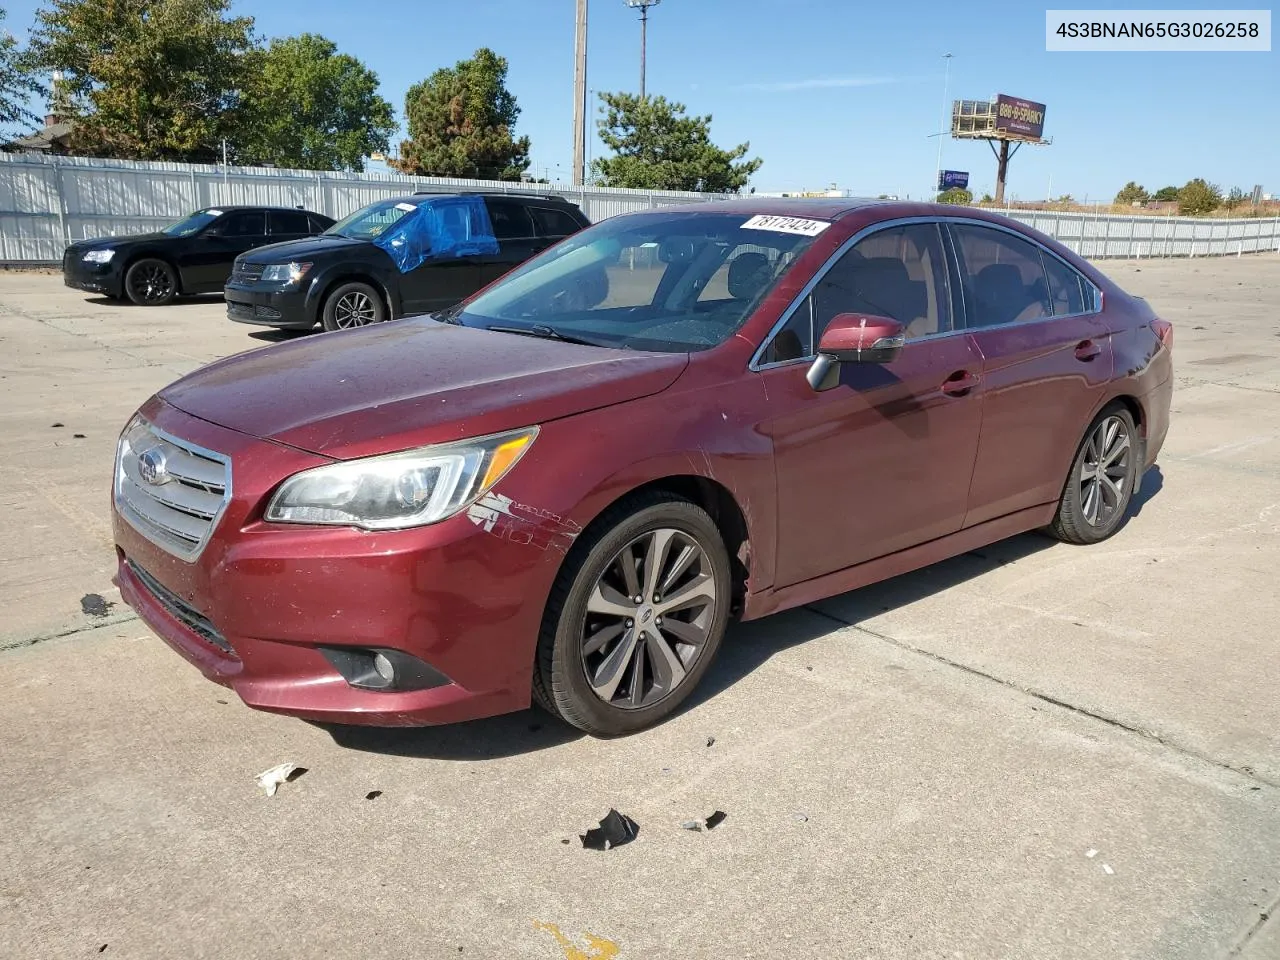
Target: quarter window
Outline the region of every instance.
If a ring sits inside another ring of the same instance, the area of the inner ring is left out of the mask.
[[[270,217],[273,235],[305,235],[309,232],[307,215],[301,212],[273,211]]]
[[[950,300],[944,250],[938,226],[932,222],[889,228],[870,234],[848,251],[830,268],[773,339],[761,360],[765,364],[812,357],[823,332],[836,314],[861,313],[891,318],[902,324],[909,340],[951,331]]]
[[[1075,315],[1087,312],[1085,304],[1085,283],[1082,277],[1073,269],[1049,254],[1042,255],[1049,286],[1054,316]]]
[[[580,225],[566,212],[553,208],[533,206],[529,208],[538,229],[539,234],[544,237],[557,238],[569,236],[581,229]]]
[[[982,327],[1035,320],[1050,316],[1054,313],[1045,270],[1039,248],[1030,242],[1000,230],[966,224],[955,224],[951,228],[957,249],[964,285],[967,323],[968,327]]]

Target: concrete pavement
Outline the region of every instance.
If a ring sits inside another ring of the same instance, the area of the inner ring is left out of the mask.
[[[1170,440],[1126,530],[1099,548],[1073,548],[1028,535],[852,594],[735,629],[693,707],[658,729],[616,742],[581,738],[537,711],[439,730],[339,732],[250,711],[196,673],[118,606],[101,619],[80,613],[84,593],[113,597],[106,503],[114,438],[129,413],[154,389],[202,361],[261,344],[211,301],[147,310],[87,301],[47,276],[0,276],[0,647],[0,905],[0,956],[504,958],[680,957],[1209,958],[1280,956],[1280,854],[1280,604],[1275,595],[1280,509],[1280,257],[1112,264],[1106,268],[1175,323],[1176,394]],[[613,806],[640,822],[638,841],[608,854],[583,851],[576,837]],[[309,770],[268,800],[252,782],[255,774],[287,759]],[[679,823],[721,809],[729,815],[712,833],[688,833]]]

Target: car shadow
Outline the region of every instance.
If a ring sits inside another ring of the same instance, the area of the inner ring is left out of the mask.
[[[155,309],[152,307],[145,307],[134,303],[125,296],[118,299],[104,296],[93,296],[84,298],[85,303],[97,306],[119,309]],[[187,295],[179,296],[165,306],[180,306],[200,304],[226,303],[222,295],[205,294],[201,295]]]
[[[730,627],[715,663],[675,716],[679,716],[721,694],[755,672],[777,654],[913,603],[1054,547],[1059,542],[1042,532],[1030,532],[982,547],[939,563],[810,605]],[[512,714],[446,726],[414,728],[382,728],[323,725],[338,746],[360,751],[406,757],[464,761],[481,761],[552,748],[587,736],[538,708]],[[1145,475],[1129,509],[1134,517],[1164,486],[1160,468],[1154,465]]]
[[[249,337],[264,343],[281,343],[312,335],[317,331],[313,328],[305,330],[293,329],[262,328],[249,332]]]

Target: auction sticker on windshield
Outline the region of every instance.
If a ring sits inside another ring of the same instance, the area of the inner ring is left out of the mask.
[[[405,202],[400,202],[395,205],[397,209],[408,212],[414,211],[418,208],[413,204]]]
[[[770,215],[755,215],[742,225],[742,229],[755,229],[814,237],[820,234],[830,226],[830,222],[793,217]]]

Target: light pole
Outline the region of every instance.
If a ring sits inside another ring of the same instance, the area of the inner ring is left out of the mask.
[[[625,0],[628,7],[640,10],[641,36],[640,83],[639,95],[642,100],[646,97],[645,81],[646,67],[647,25],[649,8],[658,4],[661,0]]]
[[[587,133],[586,124],[587,33],[588,13],[588,0],[577,0],[575,35],[574,110],[573,185],[582,186],[585,181],[584,151]]]
[[[947,121],[950,65],[953,55],[947,52],[943,57],[945,63],[944,82],[944,94],[942,104],[942,120],[939,133],[937,161],[935,174],[933,195],[936,197],[941,190],[941,178],[943,147],[947,132]]]

